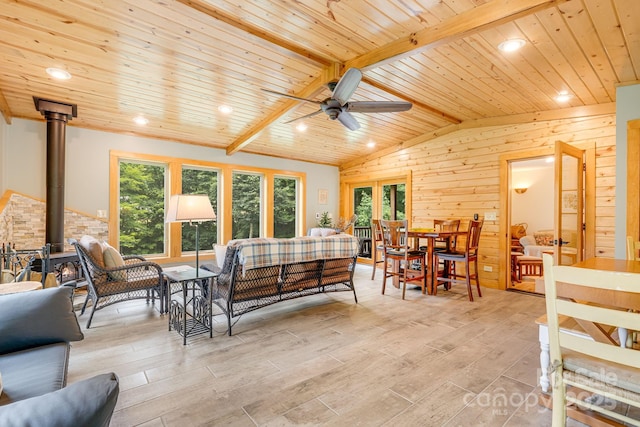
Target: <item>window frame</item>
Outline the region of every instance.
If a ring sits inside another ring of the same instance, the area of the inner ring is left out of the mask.
[[[219,209],[216,213],[218,243],[228,242],[232,237],[232,173],[243,173],[258,174],[262,176],[261,200],[260,237],[273,237],[274,193],[274,177],[296,178],[296,196],[297,200],[296,215],[296,236],[303,236],[306,232],[306,172],[301,172],[230,164],[208,161],[111,150],[110,155],[109,210],[109,243],[117,248],[120,233],[119,214],[120,207],[119,202],[119,162],[124,161],[137,162],[166,165],[167,174],[165,180],[165,210],[171,195],[182,193],[182,168],[186,167],[210,169],[218,171],[218,203]],[[182,254],[181,223],[169,223],[165,229],[165,253],[149,255],[149,258],[171,262],[187,261],[196,256],[190,252]],[[200,250],[200,254],[209,252]]]

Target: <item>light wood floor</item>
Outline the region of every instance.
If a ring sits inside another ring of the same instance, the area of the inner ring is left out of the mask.
[[[234,336],[225,335],[225,317],[217,316],[213,340],[207,334],[191,338],[185,347],[177,333],[168,331],[167,318],[141,300],[113,305],[97,312],[83,341],[72,344],[68,383],[111,370],[119,375],[121,390],[111,426],[195,426],[200,425],[245,426],[327,425],[342,426],[550,426],[551,412],[537,405],[539,350],[535,319],[545,312],[544,298],[483,288],[484,297],[470,303],[462,286],[427,297],[418,290],[407,290],[407,300],[400,300],[401,291],[388,285],[386,295],[380,295],[381,279],[370,281],[370,266],[358,266],[355,275],[359,304],[354,304],[353,295],[347,292],[312,296],[276,304],[243,316],[234,327]],[[79,317],[84,328],[88,314]]]

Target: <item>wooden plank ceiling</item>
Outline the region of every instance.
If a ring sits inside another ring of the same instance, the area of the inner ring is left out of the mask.
[[[120,133],[128,133],[224,149],[231,155],[240,151],[342,166],[397,149],[403,144],[426,141],[435,136],[477,126],[612,113],[615,109],[615,85],[637,83],[640,78],[640,0],[300,0],[296,1],[256,0],[0,0],[0,111],[8,124],[14,118],[43,120],[33,105],[34,96],[78,105],[78,115],[69,125]],[[267,94],[262,88],[320,101],[332,95],[325,84],[338,78],[350,67],[360,68],[365,76],[350,101],[405,100],[415,104],[410,111],[397,113],[354,114],[362,128],[352,132],[323,113],[304,120],[308,130],[301,132],[285,121],[316,111],[317,105]],[[496,49],[500,42],[514,38],[523,38],[527,44],[518,52],[504,53]],[[72,74],[71,80],[57,81],[45,74],[46,67],[63,68]],[[562,90],[570,94],[569,102],[559,103],[553,98]],[[150,122],[143,128],[131,119],[142,113]],[[232,106],[233,114],[225,115],[217,110],[220,105]]]

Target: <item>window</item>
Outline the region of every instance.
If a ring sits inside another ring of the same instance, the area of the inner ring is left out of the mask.
[[[111,188],[117,190],[110,193],[109,230],[118,230],[118,235],[110,235],[109,239],[113,245],[119,245],[123,254],[135,254],[158,258],[163,257],[178,262],[183,255],[194,256],[195,248],[195,227],[185,224],[166,224],[164,220],[168,201],[173,194],[208,194],[217,217],[216,221],[202,223],[199,228],[199,250],[211,251],[214,243],[225,243],[232,239],[264,236],[291,237],[304,234],[306,225],[302,216],[305,211],[304,191],[306,186],[306,173],[217,163],[199,160],[112,151],[110,161]]]
[[[120,250],[124,255],[139,254],[165,254],[164,243],[164,215],[165,195],[164,188],[166,169],[165,165],[150,164],[121,161],[119,165],[119,213],[120,231],[119,236]]]
[[[219,211],[218,202],[218,171],[209,169],[199,168],[184,166],[182,170],[182,194],[207,194],[217,216]],[[217,232],[217,221],[207,221],[199,225],[199,250],[212,250],[212,244],[218,243]],[[195,227],[187,223],[182,223],[182,252],[195,251]]]
[[[297,212],[297,179],[288,177],[274,177],[273,223],[274,237],[281,238],[294,237],[296,234]]]
[[[261,233],[261,221],[262,179],[260,175],[235,172],[233,173],[232,208],[232,239],[260,237]]]

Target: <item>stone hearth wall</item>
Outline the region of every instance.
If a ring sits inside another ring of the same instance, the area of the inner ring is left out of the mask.
[[[45,243],[45,225],[46,208],[44,202],[16,193],[12,193],[5,207],[0,213],[0,242],[11,245],[17,249],[33,249],[42,247]],[[74,251],[73,247],[65,241],[70,238],[78,239],[86,234],[91,235],[100,240],[108,240],[108,224],[105,220],[65,209],[64,220],[65,251]]]

